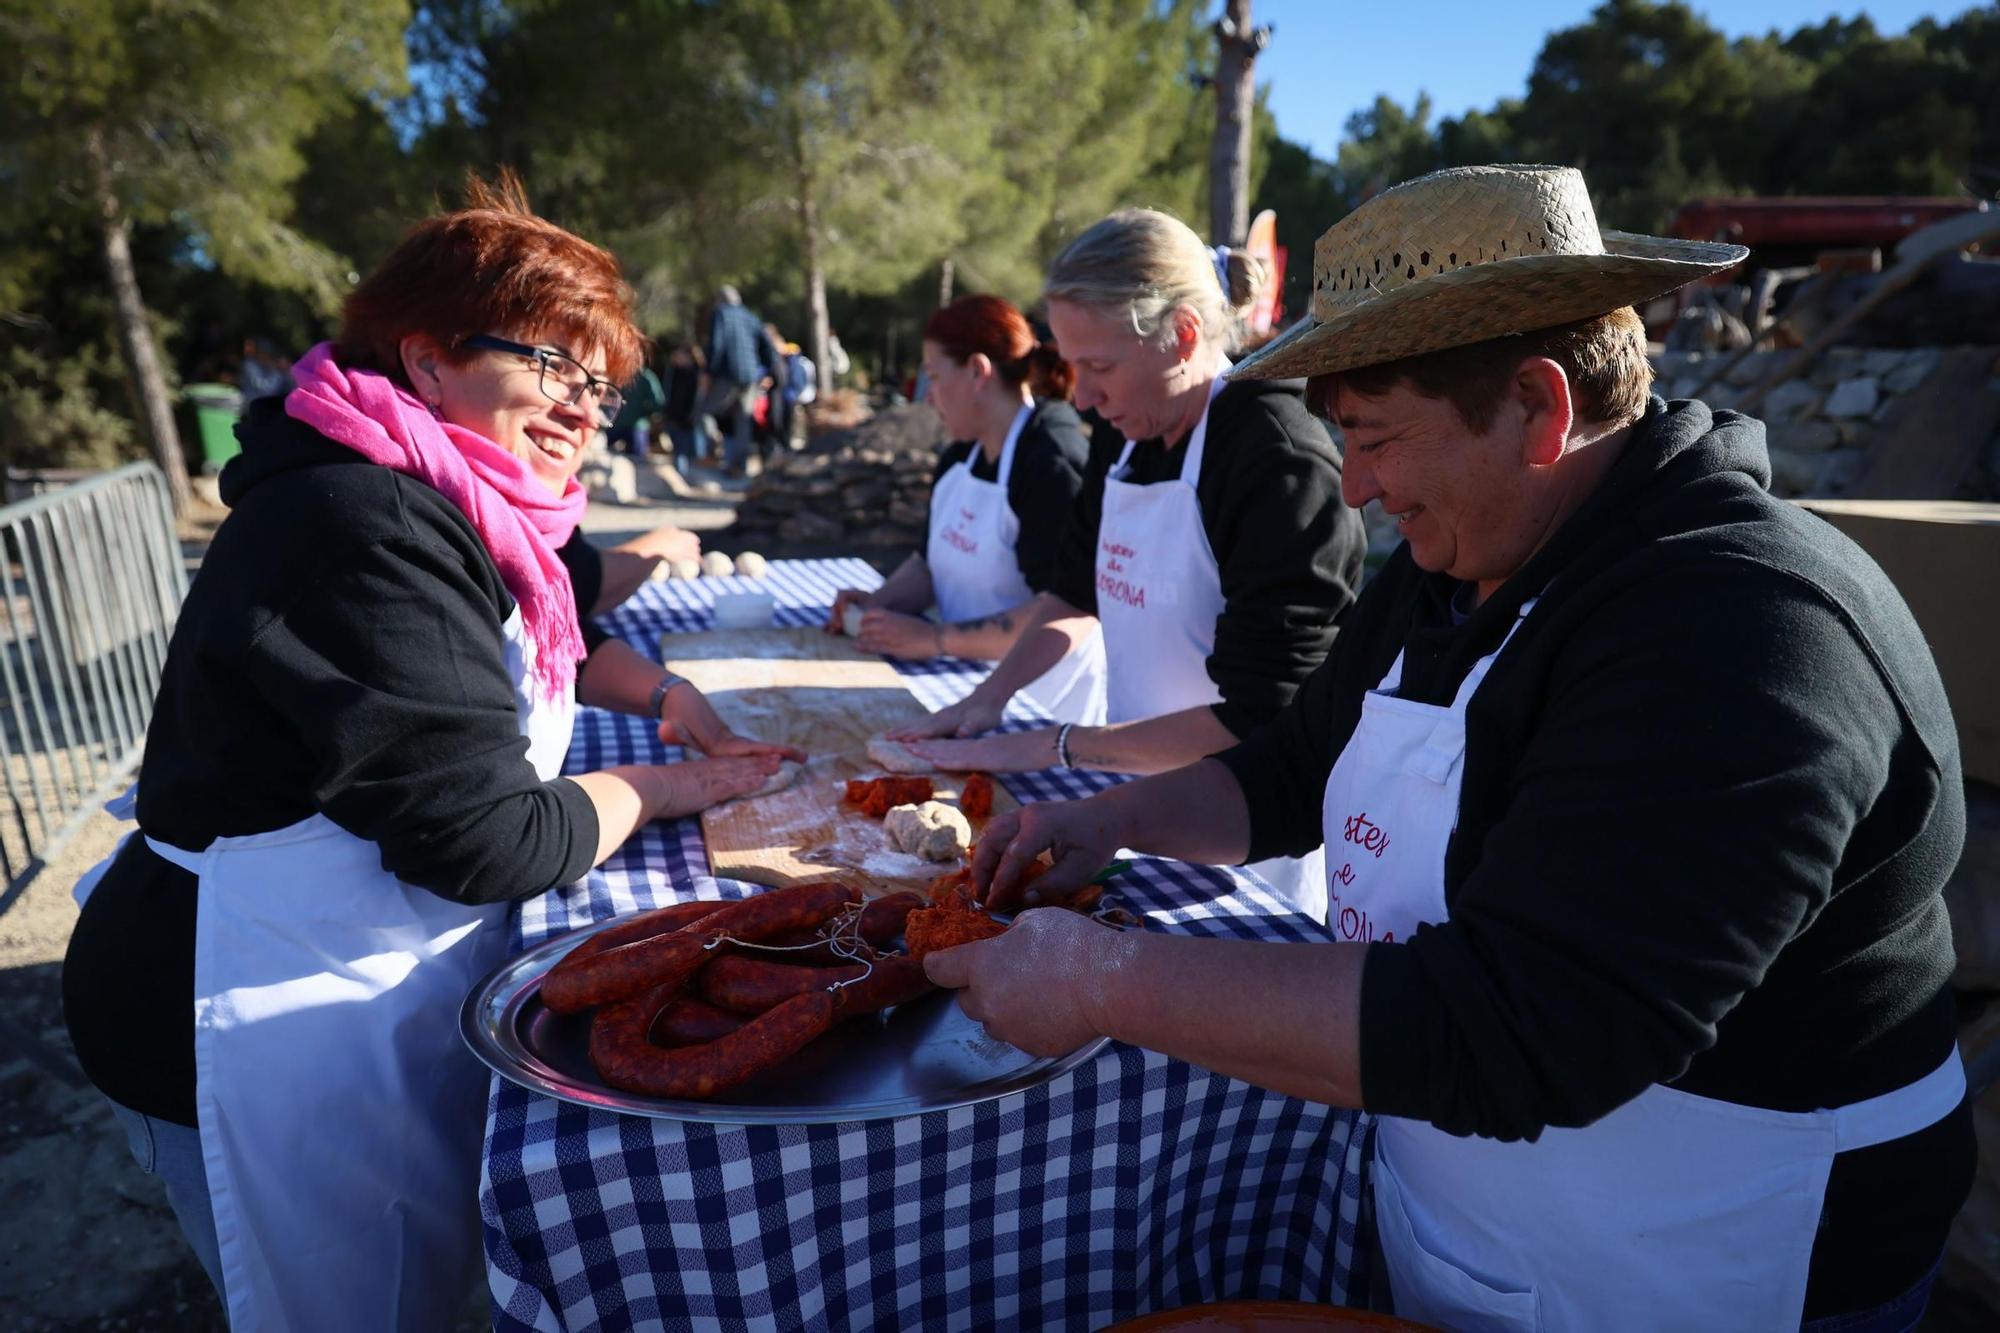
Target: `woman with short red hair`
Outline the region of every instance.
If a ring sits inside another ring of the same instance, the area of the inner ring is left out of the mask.
[[[579,879],[647,820],[690,813],[759,786],[791,752],[731,734],[693,687],[583,624],[565,554],[585,505],[570,463],[616,408],[644,352],[615,259],[532,214],[510,178],[498,190],[474,181],[470,208],[423,221],[346,303],[340,336],[299,361],[294,392],[253,406],[220,484],[231,509],[180,612],[148,735],[135,836],[77,890],[84,909],[64,964],[65,1015],[83,1068],[112,1101],[144,1168],[162,1176],[177,1215],[239,1329],[438,1329],[454,1322],[478,1265],[477,1154],[487,1078],[457,1037],[457,1010],[468,988],[505,955],[509,903]],[[560,778],[575,700],[658,718],[663,738],[696,745],[711,757],[677,765],[631,764]]]
[[[859,608],[858,637],[861,647],[912,661],[944,656],[994,660],[1006,656],[1024,623],[1016,612],[1047,587],[1089,455],[1089,439],[1069,399],[1075,376],[1054,345],[1040,342],[1019,310],[999,296],[971,294],[933,312],[924,329],[923,360],[931,401],[955,443],[944,451],[934,477],[926,549],[910,555],[874,594],[846,588],[837,595],[828,628],[840,629],[851,608]],[[1030,698],[1058,721],[1097,724],[1106,715],[1102,639],[1094,633],[1024,689]],[[935,605],[937,620],[924,616]]]

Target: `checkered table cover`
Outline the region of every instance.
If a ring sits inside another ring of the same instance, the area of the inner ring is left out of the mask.
[[[479,1200],[496,1330],[1092,1328],[1147,1312],[1226,1298],[1344,1302],[1359,1290],[1355,1242],[1366,1156],[1366,1117],[1284,1097],[1138,1048],[1117,1045],[1038,1090],[947,1112],[847,1124],[748,1126],[656,1120],[582,1108],[493,1079]],[[696,898],[742,898],[757,887],[710,877],[698,818],[647,825],[587,879],[523,903],[513,918],[515,951],[610,915]],[[1285,941],[1330,939],[1318,923],[1285,912],[1259,880],[1234,871],[1143,857],[1113,884],[1118,900],[1157,927],[1198,935]],[[860,560],[773,562],[768,579],[651,583],[601,623],[650,656],[663,632],[708,629],[716,590],[760,587],[776,596],[778,625],[820,625],[839,587],[876,587],[880,577]],[[580,708],[567,772],[675,757],[643,718]],[[898,665],[913,692],[933,710],[964,695],[986,667],[950,659]],[[1082,797],[1119,779],[1058,769],[1004,778],[1022,801]]]

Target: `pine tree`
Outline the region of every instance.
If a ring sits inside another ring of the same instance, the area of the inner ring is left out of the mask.
[[[10,5],[0,13],[0,66],[18,75],[13,93],[0,101],[0,153],[10,190],[62,219],[82,219],[96,232],[137,417],[155,457],[166,474],[177,511],[188,503],[188,481],[153,328],[131,259],[133,222],[175,220],[187,228],[195,260],[247,279],[304,291],[329,308],[343,289],[347,265],[286,224],[290,183],[303,166],[296,146],[335,100],[350,91],[381,95],[400,89],[404,75],[401,37],[408,9],[398,0],[334,0],[299,8],[243,0],[78,0],[57,6]]]

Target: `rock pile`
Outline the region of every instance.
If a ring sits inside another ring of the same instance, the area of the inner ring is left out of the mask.
[[[775,456],[749,489],[724,544],[792,555],[857,555],[893,564],[906,552],[922,547],[927,531],[930,484],[944,433],[936,412],[922,405],[889,408],[854,428],[816,438],[805,451]]]
[[[1922,393],[1934,380],[1943,356],[1940,348],[1834,348],[1826,350],[1808,372],[1778,385],[1751,412],[1766,423],[1773,470],[1773,491],[1783,497],[1834,497],[1844,494],[1862,474],[1874,447],[1905,406],[1904,400]],[[1724,380],[1702,390],[1700,396],[1713,407],[1730,407],[1794,354],[1788,350],[1753,353],[1733,366]],[[1655,357],[1656,391],[1670,399],[1693,396],[1723,353],[1664,353]],[[1963,481],[1961,499],[2000,499],[2000,435],[1983,450],[1981,462]]]

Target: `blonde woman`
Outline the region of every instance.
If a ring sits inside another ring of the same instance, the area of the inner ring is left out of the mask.
[[[1053,263],[1044,286],[1048,323],[1076,375],[1076,405],[1094,411],[1123,437],[1114,448],[1095,449],[1049,589],[1028,605],[1014,648],[971,695],[910,731],[910,737],[943,737],[916,748],[944,768],[1013,771],[1060,766],[1145,774],[1166,771],[1227,748],[1278,712],[1325,657],[1360,579],[1365,540],[1358,516],[1340,501],[1341,461],[1324,425],[1307,411],[1297,382],[1224,382],[1240,320],[1267,274],[1246,255],[1210,250],[1186,225],[1161,212],[1135,209],[1117,212],[1084,232]],[[1071,652],[1101,623],[1107,660],[1107,726],[1072,725],[987,737],[1012,695]],[[1324,888],[1296,862],[1259,867],[1290,904],[1314,913],[1324,909]]]

